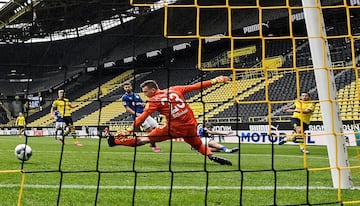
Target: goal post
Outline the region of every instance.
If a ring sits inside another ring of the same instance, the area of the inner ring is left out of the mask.
[[[353,187],[347,150],[344,137],[338,101],[332,101],[337,99],[337,93],[333,71],[330,69],[331,63],[330,53],[326,36],[326,32],[322,12],[320,6],[320,0],[302,0],[304,14],[306,27],[309,39],[309,43],[318,93],[321,111],[323,117],[323,121],[325,136],[323,137],[327,139],[327,147],[329,162],[330,163],[332,180],[334,188],[348,189]]]

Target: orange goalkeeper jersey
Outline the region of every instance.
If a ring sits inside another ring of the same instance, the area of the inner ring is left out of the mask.
[[[212,85],[211,81],[204,81],[192,85],[184,86],[176,86],[163,90],[158,90],[153,97],[150,98],[146,106],[144,111],[141,115],[136,118],[134,125],[135,127],[139,127],[146,118],[153,113],[157,111],[166,117],[167,122],[170,122],[171,126],[174,127],[190,125],[197,125],[197,122],[195,118],[192,110],[187,103],[183,95],[192,91],[198,90],[209,87]]]

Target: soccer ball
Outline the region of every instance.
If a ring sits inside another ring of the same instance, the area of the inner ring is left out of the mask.
[[[25,144],[21,144],[17,145],[14,151],[15,154],[18,159],[22,161],[26,161],[29,160],[32,155],[32,150],[30,146]]]

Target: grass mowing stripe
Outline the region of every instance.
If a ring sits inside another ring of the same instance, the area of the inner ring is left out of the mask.
[[[139,152],[139,151],[135,154],[140,155],[169,155],[168,151],[158,153],[150,152]],[[252,157],[250,156],[259,157],[272,157],[272,154],[251,154],[241,153],[240,156],[247,156]],[[100,151],[100,153],[105,153],[109,154],[116,153],[116,154],[120,153],[126,155],[130,154],[134,154],[134,152],[122,151]],[[297,158],[301,158],[305,157],[301,154],[297,155],[276,155],[275,153],[274,157],[282,157]],[[74,153],[79,154],[84,153],[88,154],[91,153],[96,154],[99,152],[95,151],[88,151],[84,152],[78,151],[64,151],[67,153]],[[307,158],[308,159],[328,159],[327,157],[315,156],[309,155],[308,153]],[[185,156],[186,155],[192,156],[195,154],[190,152],[186,153],[172,152],[172,154]],[[36,153],[59,153],[59,151],[36,151]],[[8,151],[4,150],[0,150],[0,154],[2,151],[7,152],[13,152],[9,150]],[[221,154],[229,155],[231,154],[222,153]],[[230,155],[237,155],[237,153],[234,153]]]
[[[96,189],[98,186],[86,185],[62,185],[62,189]],[[25,185],[25,188],[51,189],[55,189],[59,188],[59,185]],[[161,189],[166,190],[171,188],[168,186],[141,186],[137,185],[136,188],[138,189],[145,190],[149,189],[152,190],[156,190]],[[274,186],[246,186],[242,189],[249,190],[274,190]],[[239,187],[231,186],[209,186],[208,189],[219,190],[239,190]],[[306,186],[280,186],[276,188],[279,190],[306,190]],[[186,189],[199,190],[203,190],[206,188],[202,186],[173,186],[173,189]],[[133,189],[133,186],[117,186],[99,186],[99,188],[104,189]],[[337,188],[321,186],[316,186],[314,187],[310,186],[309,189],[320,190],[336,190]],[[0,188],[15,188],[21,185],[15,184],[0,184]],[[360,187],[354,187],[355,190],[360,190]]]
[[[102,139],[99,146],[99,140],[81,139],[84,147],[76,147],[71,144],[63,146],[48,138],[28,138],[28,144],[33,148],[33,156],[29,161],[24,163],[16,159],[13,150],[17,144],[24,143],[25,139],[20,139],[16,136],[10,137],[0,136],[0,194],[1,206],[16,205],[23,175],[25,172],[26,180],[21,201],[25,205],[55,205],[59,199],[59,205],[70,205],[83,206],[94,205],[94,196],[98,206],[119,205],[146,205],[159,206],[168,205],[170,200],[172,206],[180,206],[184,205],[193,206],[204,205],[205,197],[208,205],[240,205],[240,200],[242,205],[273,205],[276,197],[276,205],[303,205],[307,203],[307,198],[311,199],[311,204],[318,205],[322,203],[336,202],[340,199],[347,201],[358,201],[360,196],[359,181],[360,183],[359,169],[355,168],[351,170],[356,190],[342,189],[340,194],[332,185],[331,170],[309,171],[302,169],[304,164],[303,154],[299,152],[297,145],[285,145],[225,144],[231,147],[241,147],[238,154],[214,153],[234,162],[232,167],[225,167],[209,161],[204,164],[205,157],[191,151],[189,145],[182,142],[174,142],[171,148],[169,142],[161,142],[157,145],[164,151],[160,153],[153,153],[148,146],[135,148],[117,147],[111,148],[106,144],[106,140]],[[306,158],[308,168],[328,168],[329,164],[326,146],[309,146],[310,153]],[[350,166],[359,166],[359,156],[355,147],[348,147]],[[61,183],[61,196],[57,195]],[[63,148],[63,156],[60,163],[60,157]],[[305,189],[308,184],[310,190]],[[274,191],[278,191],[275,198]],[[205,191],[210,191],[207,196]]]

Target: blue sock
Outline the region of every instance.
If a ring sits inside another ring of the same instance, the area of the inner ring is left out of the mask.
[[[220,150],[225,151],[227,150],[227,147],[224,146],[220,148]]]

